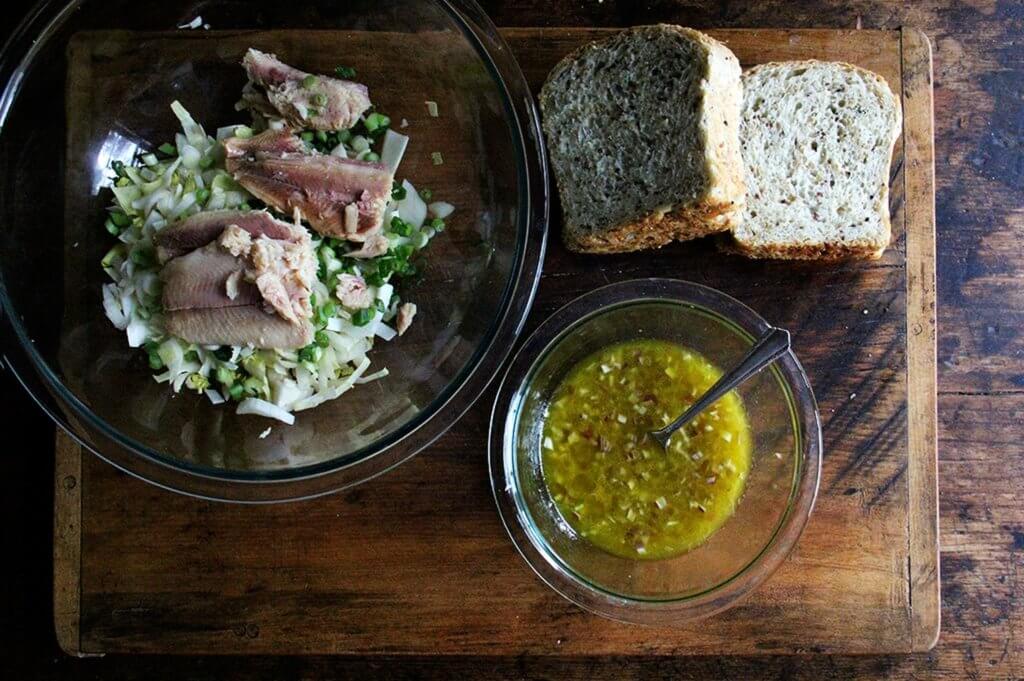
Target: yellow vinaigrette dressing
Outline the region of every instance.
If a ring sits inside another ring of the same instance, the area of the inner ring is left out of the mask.
[[[595,545],[615,555],[631,558],[656,559],[678,555],[703,543],[731,516],[742,494],[750,464],[752,441],[745,411],[739,396],[732,391],[672,437],[667,453],[647,433],[665,426],[718,380],[722,372],[700,354],[665,340],[639,340],[609,346],[587,357],[571,370],[552,396],[544,423],[541,446],[544,480],[560,512],[576,532]]]

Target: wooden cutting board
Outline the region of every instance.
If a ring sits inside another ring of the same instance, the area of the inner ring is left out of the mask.
[[[683,277],[722,289],[794,333],[794,343],[818,397],[824,430],[824,464],[818,504],[801,542],[784,566],[740,606],[709,619],[677,628],[649,628],[616,623],[582,612],[544,586],[517,555],[498,519],[487,480],[486,439],[493,387],[445,437],[409,463],[360,487],[314,501],[251,508],[200,501],[163,491],[117,471],[60,435],[56,446],[55,619],[60,644],[70,653],[249,653],[637,655],[794,653],[879,653],[929,650],[939,630],[936,457],[934,177],[931,57],[928,39],[918,31],[726,30],[709,32],[732,48],[745,66],[772,60],[816,58],[853,62],[882,74],[903,98],[904,130],[895,152],[892,177],[893,245],[880,261],[832,265],[756,262],[718,254],[706,243],[681,244],[646,254],[585,258],[565,252],[557,238],[560,222],[555,214],[544,276],[526,332],[567,300],[608,282],[648,276]],[[511,29],[503,31],[535,90],[561,55],[608,31],[580,29]],[[69,66],[88,75],[88,37],[81,37]]]

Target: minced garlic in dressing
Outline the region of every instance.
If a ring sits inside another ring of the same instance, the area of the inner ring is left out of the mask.
[[[719,379],[722,372],[700,354],[665,340],[638,340],[606,347],[581,361],[558,386],[549,405],[542,433],[542,463],[545,482],[562,516],[579,535],[610,553],[628,558],[657,559],[678,555],[703,543],[731,516],[742,494],[750,463],[752,443],[745,411],[739,396],[732,391],[674,436],[666,453],[647,433],[667,424]]]

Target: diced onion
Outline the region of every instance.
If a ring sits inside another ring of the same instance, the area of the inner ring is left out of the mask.
[[[209,400],[213,405],[219,405],[225,403],[226,401],[219,391],[212,389],[207,389],[205,393]]]
[[[102,287],[103,301],[104,309],[108,318],[115,327],[120,330],[124,330],[128,327],[129,320],[121,307],[120,302],[116,295],[117,288],[115,284],[106,284]]]
[[[433,216],[438,218],[445,219],[454,212],[454,206],[449,203],[441,201],[431,203],[427,207],[428,213]]]
[[[397,170],[407,147],[409,140],[408,136],[397,133],[390,129],[386,130],[380,156],[382,163],[393,173]]]
[[[406,192],[405,198],[398,202],[398,212],[403,221],[418,229],[423,225],[427,215],[427,206],[420,196],[413,185],[407,180],[403,180],[402,185]]]

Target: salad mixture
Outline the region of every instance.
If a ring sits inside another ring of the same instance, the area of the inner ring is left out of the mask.
[[[333,77],[313,75],[285,65],[274,56],[250,48],[241,62],[250,77],[235,108],[250,112],[252,124],[221,127],[211,137],[177,100],[170,105],[183,130],[132,164],[112,163],[114,201],[104,226],[118,241],[101,262],[111,281],[103,286],[103,305],[110,321],[127,334],[129,346],[143,349],[157,381],[205,394],[214,405],[234,401],[239,414],[259,414],[293,424],[294,413],[336,398],[353,387],[388,375],[386,366],[371,372],[370,351],[378,338],[387,342],[404,333],[417,313],[415,304],[400,300],[394,289],[394,280],[417,273],[416,256],[442,230],[453,206],[432,200],[430,192],[394,178],[409,139],[393,130],[388,116],[373,110],[366,86],[352,81],[354,70],[340,66]]]

